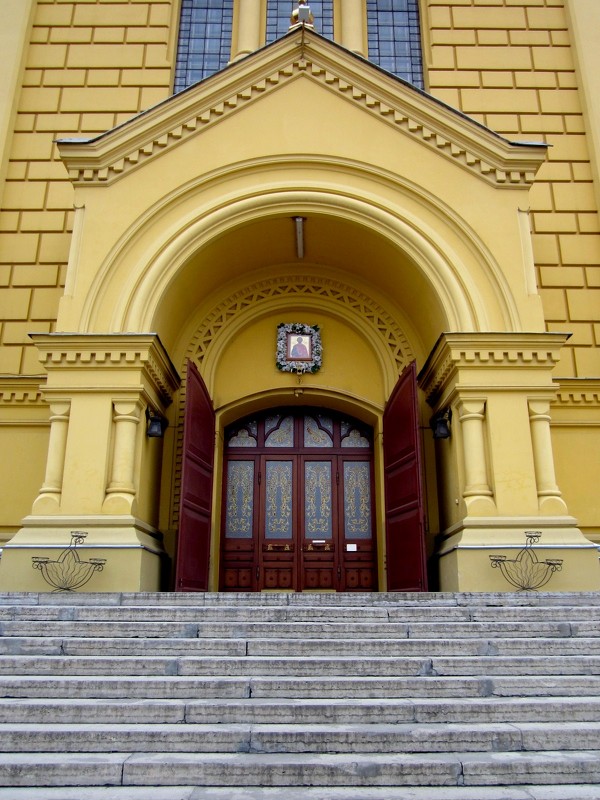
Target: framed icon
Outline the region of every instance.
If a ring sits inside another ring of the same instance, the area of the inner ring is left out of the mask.
[[[302,373],[306,372],[315,373],[320,369],[322,361],[322,348],[319,327],[307,325],[302,323],[282,323],[278,326],[277,343],[277,354],[276,365],[279,370],[289,372]]]

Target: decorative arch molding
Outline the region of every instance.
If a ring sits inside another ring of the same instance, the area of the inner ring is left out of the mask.
[[[364,293],[340,281],[315,276],[294,274],[255,282],[241,291],[236,291],[219,304],[203,318],[202,324],[190,341],[185,356],[201,366],[212,347],[232,320],[249,311],[254,315],[260,314],[264,306],[278,300],[306,298],[312,301],[322,302],[342,309],[344,314],[355,314],[368,324],[373,338],[379,345],[379,350],[387,350],[389,356],[398,371],[414,359],[414,353],[404,333],[392,315]]]
[[[427,229],[415,215],[384,207],[383,203],[335,188],[319,186],[308,189],[273,188],[260,194],[254,190],[201,213],[196,209],[195,218],[187,217],[181,220],[177,231],[171,230],[168,239],[137,273],[130,277],[124,287],[121,283],[120,301],[113,310],[111,330],[149,330],[153,328],[153,319],[165,293],[187,260],[216,237],[224,235],[242,225],[273,216],[292,216],[298,213],[328,215],[358,224],[388,239],[415,264],[428,281],[444,310],[448,330],[485,330],[489,328],[489,315],[487,305],[482,299],[476,278],[458,253],[454,252],[432,228]],[[485,271],[505,326],[512,330],[520,327],[516,305],[497,266],[490,267],[490,255],[480,250],[478,242],[470,238],[465,242],[469,257],[478,263],[478,268]],[[101,297],[90,295],[85,314],[93,328],[97,325]]]
[[[376,232],[404,252],[427,279],[445,310],[447,330],[523,329],[521,315],[506,274],[482,239],[455,210],[414,182],[368,164],[340,158],[307,155],[301,159],[284,156],[235,163],[196,178],[176,189],[148,208],[119,238],[96,270],[76,318],[67,322],[66,329],[123,331],[153,329],[153,318],[164,294],[188,259],[217,236],[226,235],[241,225],[269,216],[304,213],[316,213],[346,220]],[[489,313],[480,293],[486,283],[498,309]],[[319,170],[320,179],[309,184],[298,173],[308,167]],[[444,237],[444,231],[457,237],[464,252],[455,252]],[[203,198],[214,197],[208,205],[198,206],[199,192]],[[111,284],[120,286],[116,296],[111,296]],[[241,185],[231,194],[230,180]],[[385,188],[381,195],[372,193],[378,185]],[[78,270],[75,256],[70,271]],[[498,318],[490,325],[490,314]],[[144,252],[133,255],[140,246]],[[389,192],[395,197],[390,205]]]

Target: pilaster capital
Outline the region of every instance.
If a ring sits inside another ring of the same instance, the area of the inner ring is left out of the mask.
[[[536,391],[553,389],[551,373],[559,359],[560,350],[570,336],[562,333],[476,333],[443,333],[436,343],[418,377],[419,385],[424,392],[430,405],[434,406],[441,401],[446,402],[455,389],[470,391],[485,389],[486,394],[495,390]]]
[[[140,418],[143,405],[139,398],[120,398],[113,402],[114,415],[113,418],[116,421],[123,419],[128,419],[137,423]]]
[[[153,333],[141,334],[127,333],[115,334],[54,333],[50,334],[30,334],[38,350],[40,360],[48,374],[48,395],[57,390],[65,393],[87,391],[94,389],[117,390],[139,389],[140,385],[155,394],[164,406],[169,405],[180,382],[179,376],[157,334]]]
[[[459,417],[461,421],[469,419],[479,419],[483,420],[485,415],[485,400],[481,399],[468,398],[460,401],[458,405]]]

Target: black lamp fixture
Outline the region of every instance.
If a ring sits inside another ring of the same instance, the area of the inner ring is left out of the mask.
[[[430,426],[433,431],[433,439],[448,439],[451,435],[450,425],[452,417],[452,412],[450,406],[445,409],[441,410],[432,416],[430,420]]]
[[[168,420],[161,415],[147,407],[145,412],[147,423],[147,427],[146,434],[148,438],[162,438],[168,425]]]

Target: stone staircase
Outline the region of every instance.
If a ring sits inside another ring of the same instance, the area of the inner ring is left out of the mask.
[[[0,594],[0,800],[311,800],[600,800],[600,595],[596,594],[497,594]]]

